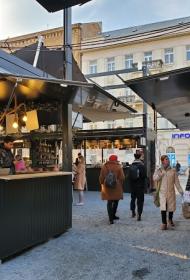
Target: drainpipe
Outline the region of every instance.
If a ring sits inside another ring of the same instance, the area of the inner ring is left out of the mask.
[[[35,56],[33,64],[33,67],[36,67],[37,65],[38,60],[40,52],[41,46],[43,45],[44,41],[44,40],[43,36],[39,35],[41,36],[38,36],[38,41],[37,39],[38,43]]]

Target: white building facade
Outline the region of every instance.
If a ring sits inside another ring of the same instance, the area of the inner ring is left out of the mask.
[[[82,42],[81,52],[82,62],[82,72],[87,75],[91,74],[96,75],[97,73],[126,70],[127,73],[118,74],[122,79],[127,80],[139,77],[143,75],[142,66],[147,65],[149,69],[149,75],[190,66],[190,17],[177,19],[167,21],[139,26],[112,31],[99,33],[97,36]],[[157,154],[157,161],[159,164],[159,155],[164,154],[171,151],[170,146],[175,152],[175,161],[177,160],[185,167],[190,166],[189,158],[190,148],[190,131],[180,132],[174,128],[176,127],[158,114]],[[91,77],[91,79],[103,87],[116,97],[136,109],[139,114],[143,114],[143,102],[133,91],[125,86],[119,87],[121,80],[115,75],[109,75],[101,76],[97,77]],[[107,128],[128,127],[133,127],[142,126],[142,116],[140,116],[109,122],[104,121],[97,123],[93,123],[85,124],[85,129]],[[151,113],[148,118],[151,124]],[[186,136],[180,136],[180,133]],[[176,133],[176,136],[171,136]]]

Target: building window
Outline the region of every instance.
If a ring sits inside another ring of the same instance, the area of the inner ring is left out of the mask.
[[[115,127],[114,121],[108,121],[107,124],[107,128],[110,129],[114,129]]]
[[[107,58],[107,70],[108,72],[116,70],[115,69],[115,58],[113,57],[109,58]]]
[[[152,51],[147,51],[149,52],[145,52],[144,55],[144,61],[152,61]]]
[[[93,60],[89,62],[89,72],[90,74],[94,74],[97,73],[97,60]]]
[[[186,47],[186,60],[188,60],[189,62],[190,58],[190,45],[189,45],[187,46]]]
[[[133,68],[133,55],[131,54],[127,54],[129,55],[125,55],[125,69],[128,69]]]
[[[174,61],[174,57],[173,48],[168,48],[164,50],[165,52],[165,64],[172,64]]]
[[[127,118],[129,119],[125,119],[125,125],[124,123],[125,127],[130,127],[128,128],[134,127],[134,120],[131,118]]]

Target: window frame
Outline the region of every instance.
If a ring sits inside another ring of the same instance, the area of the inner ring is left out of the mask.
[[[115,57],[109,57],[106,59],[107,65],[107,72],[115,71]]]
[[[190,45],[186,45],[186,61],[190,61]],[[188,57],[189,54],[189,59]]]
[[[152,61],[153,56],[152,51],[147,51],[145,52],[144,53],[144,61],[147,62]]]
[[[94,60],[90,60],[89,63],[89,74],[96,74],[97,72],[97,60],[96,59]],[[95,68],[95,72],[94,70]]]
[[[133,68],[133,54],[126,54],[125,57],[125,69],[129,69]]]
[[[168,65],[171,64],[175,63],[174,62],[174,49],[172,48],[165,48],[164,51],[164,63]],[[171,50],[173,51],[170,51]]]

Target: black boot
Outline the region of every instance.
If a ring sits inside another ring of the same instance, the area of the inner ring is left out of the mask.
[[[137,216],[137,221],[141,221],[141,215],[139,213]]]
[[[134,218],[136,215],[135,211],[132,211],[132,216],[130,217]]]
[[[115,215],[113,216],[113,220],[119,220],[119,217]]]

